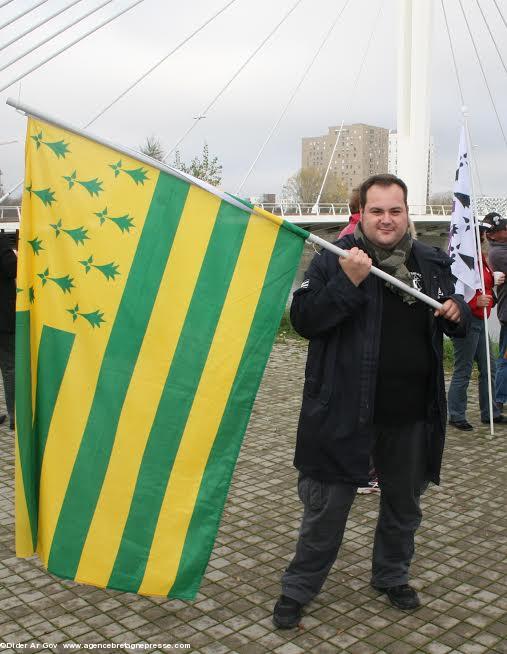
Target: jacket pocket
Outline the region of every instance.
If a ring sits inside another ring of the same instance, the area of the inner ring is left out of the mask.
[[[313,511],[320,511],[323,507],[327,498],[327,485],[322,481],[316,480],[308,476],[300,476],[298,483],[298,494],[301,501],[305,507]]]
[[[303,395],[311,399],[315,399],[319,400],[323,404],[327,404],[329,401],[331,393],[331,387],[327,384],[321,382],[321,380],[311,377],[305,379],[303,391]]]

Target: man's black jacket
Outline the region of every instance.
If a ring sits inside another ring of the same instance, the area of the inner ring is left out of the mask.
[[[301,288],[294,293],[291,309],[291,320],[298,333],[310,340],[294,464],[302,472],[314,478],[330,481],[339,480],[364,486],[368,480],[369,457],[372,443],[374,404],[382,315],[382,280],[371,273],[357,288],[345,275],[335,254],[323,249],[312,261]],[[443,335],[465,336],[470,319],[470,309],[461,296],[454,294],[454,279],[451,274],[449,257],[439,249],[414,240],[413,255],[422,274],[424,293],[442,302],[451,297],[461,306],[461,320],[459,324],[433,317],[433,309],[428,307],[434,362],[427,418],[429,429],[429,460],[428,479],[438,484],[445,436],[446,418],[446,402],[443,369]],[[346,250],[359,245],[351,234],[336,242],[337,246]],[[395,413],[397,399],[393,397],[393,409]]]
[[[15,283],[17,263],[17,258],[12,248],[12,244],[5,234],[0,234],[0,332],[14,333],[15,329],[15,317],[16,287]]]

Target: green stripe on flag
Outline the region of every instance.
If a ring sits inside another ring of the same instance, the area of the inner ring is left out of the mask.
[[[247,227],[249,214],[227,203],[222,202],[178,344],[162,395],[142,463],[122,541],[109,582],[107,587],[136,592],[142,582],[161,506],[179,445],[209,351]]]
[[[188,192],[189,184],[171,176],[161,174],[158,180],[104,356],[89,417],[54,535],[48,565],[50,571],[68,578],[74,578],[88,530],[92,519],[106,472],[122,407],[158,291],[161,280]]]
[[[283,220],[282,228],[290,231],[300,237],[306,240],[310,237],[310,232],[307,231],[295,224],[291,223],[287,220]]]
[[[32,431],[32,387],[30,333],[30,311],[17,311],[16,317],[15,366],[15,401],[16,423],[16,436],[18,443],[24,490],[34,549],[37,543],[38,513],[38,488],[36,472],[36,463],[35,450]]]
[[[74,334],[50,327],[44,326],[42,331],[38,354],[37,371],[37,381],[34,426],[33,432],[34,436],[34,441],[37,445],[36,460],[36,485],[39,489],[42,462],[50,425],[61,384],[75,338]]]
[[[205,470],[185,543],[177,576],[168,597],[194,600],[207,565],[213,546],[238,454],[250,416],[252,407],[286,303],[299,259],[305,242],[288,231],[280,229],[247,341],[221,423]]]

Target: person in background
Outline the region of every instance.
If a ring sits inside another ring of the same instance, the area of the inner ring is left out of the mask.
[[[359,188],[353,188],[348,203],[351,214],[349,218],[349,221],[345,228],[339,233],[338,238],[342,238],[344,236],[348,234],[353,234],[355,229],[356,225],[360,219],[359,194]]]
[[[454,370],[448,392],[448,402],[449,424],[462,431],[471,431],[474,427],[466,420],[467,394],[473,368],[474,361],[478,364],[479,376],[478,380],[479,390],[479,403],[482,423],[490,424],[489,394],[487,368],[487,353],[486,340],[488,336],[484,319],[484,307],[489,317],[496,300],[493,290],[495,283],[494,276],[483,253],[481,252],[484,276],[484,291],[478,289],[475,295],[468,303],[472,313],[472,319],[469,332],[465,338],[452,338],[454,350]],[[493,403],[493,423],[506,422],[494,400]],[[488,223],[482,223],[480,227],[481,245],[485,245],[485,235],[491,227]],[[494,390],[496,368],[494,358],[490,355],[492,386]]]
[[[507,400],[507,283],[498,288],[498,300],[497,313],[501,326],[499,341],[499,354],[496,364],[495,399],[499,409],[503,409],[503,405]],[[492,227],[487,231],[486,236],[489,246],[488,258],[491,269],[496,272],[507,273],[507,220],[496,212],[491,212],[484,217],[483,224],[488,224]]]
[[[17,255],[11,236],[1,232],[0,237],[0,367],[3,380],[10,430],[14,430],[14,357],[15,335],[16,274],[17,268]],[[0,419],[0,424],[5,422],[6,416],[2,415]]]

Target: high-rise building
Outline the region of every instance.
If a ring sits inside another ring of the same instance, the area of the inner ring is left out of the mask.
[[[329,127],[329,133],[322,136],[302,138],[302,168],[314,167],[322,170],[324,175],[331,158],[338,134],[340,134],[333,158],[330,171],[340,177],[347,187],[349,192],[355,187],[359,186],[370,175],[388,172],[388,152],[389,130],[384,128],[359,123],[350,125],[344,125],[340,133],[340,126]]]

